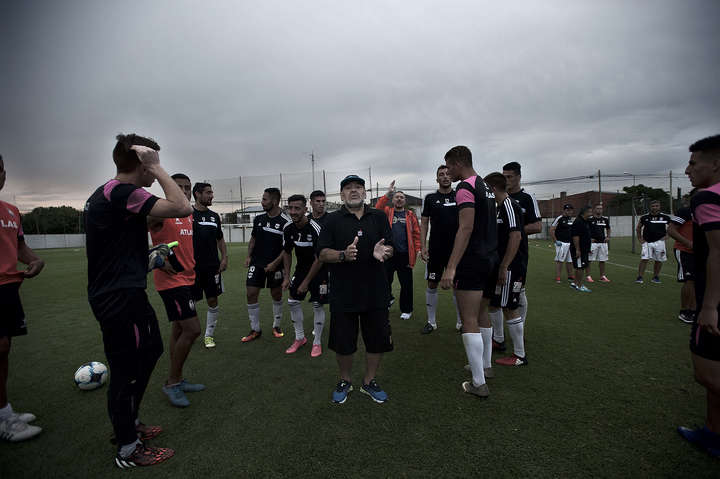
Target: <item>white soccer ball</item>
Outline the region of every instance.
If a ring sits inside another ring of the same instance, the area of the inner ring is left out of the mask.
[[[99,388],[106,382],[108,371],[106,366],[100,362],[93,361],[82,365],[82,366],[77,369],[74,376],[75,383],[81,390],[91,390]]]

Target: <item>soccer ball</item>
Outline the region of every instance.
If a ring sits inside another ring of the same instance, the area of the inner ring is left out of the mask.
[[[82,390],[92,390],[100,387],[107,381],[107,367],[101,362],[92,361],[83,365],[76,370],[74,377],[75,384]]]

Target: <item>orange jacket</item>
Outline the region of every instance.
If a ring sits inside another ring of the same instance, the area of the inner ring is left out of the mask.
[[[420,244],[420,230],[418,221],[416,216],[412,210],[406,207],[406,227],[408,242],[409,265],[413,268],[416,262],[417,254],[421,250]],[[386,195],[382,195],[378,200],[374,207],[377,209],[383,209],[387,215],[391,228],[395,210],[395,207],[385,206],[390,199]]]

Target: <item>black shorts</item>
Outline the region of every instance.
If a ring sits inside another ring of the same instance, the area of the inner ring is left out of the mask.
[[[126,361],[135,359],[152,357],[156,359],[160,357],[163,351],[162,340],[155,312],[149,302],[145,290],[138,288],[132,288],[113,291],[89,300],[92,311],[100,325],[103,337],[105,353],[111,363],[115,360]]]
[[[495,283],[491,279],[492,273],[495,266],[494,263],[484,258],[470,260],[463,258],[457,268],[454,280],[454,289],[459,290],[484,291]],[[487,291],[492,292],[493,288]]]
[[[676,249],[674,251],[676,260],[678,264],[677,275],[677,281],[679,282],[694,281],[695,277],[695,263],[694,254]]]
[[[516,310],[520,305],[520,295],[525,286],[526,268],[521,265],[511,265],[504,283],[500,285],[497,282],[498,269],[496,267],[494,276],[495,282],[495,286],[490,298],[490,305],[497,308],[506,308],[510,310]]]
[[[357,352],[357,340],[360,328],[367,353],[385,353],[393,350],[392,334],[389,319],[389,313],[387,309],[381,309],[367,312],[331,312],[331,321],[328,347],[339,355],[349,355]]]
[[[11,337],[25,335],[27,334],[27,330],[24,311],[22,305],[19,294],[19,289],[22,283],[20,281],[11,283],[0,285],[0,337]]]
[[[448,250],[445,249],[438,251],[433,250],[429,251],[429,259],[426,268],[426,272],[425,279],[429,281],[440,282],[443,273],[448,263],[452,247]]]
[[[283,273],[282,269],[270,272],[265,272],[265,265],[257,264],[251,264],[248,269],[246,282],[246,286],[261,288],[269,288],[271,289],[281,287],[283,280]]]
[[[585,251],[581,250],[579,258],[576,251],[573,247],[570,250],[573,266],[574,268],[579,270],[588,268],[589,264],[589,251]]]
[[[214,270],[204,270],[206,271],[195,270],[195,282],[192,288],[192,298],[196,301],[202,300],[203,295],[207,298],[216,298],[223,293],[224,289],[221,273],[219,273]]]
[[[699,328],[696,321],[694,321],[691,328],[690,343],[690,349],[692,353],[709,360],[716,361],[720,361],[720,337],[711,334],[703,329]],[[719,310],[720,315],[720,307]]]
[[[194,300],[192,298],[192,287],[188,286],[182,286],[158,292],[163,301],[169,321],[186,320],[197,316]]]
[[[310,282],[309,289],[303,293],[299,293],[297,290],[298,286],[303,282],[307,274],[307,271],[296,271],[290,280],[289,291],[289,298],[300,301],[304,300],[309,290],[310,294],[310,302],[316,302],[320,304],[328,304],[328,281],[327,272],[324,267],[323,267]],[[324,269],[325,271],[323,277],[319,277]]]

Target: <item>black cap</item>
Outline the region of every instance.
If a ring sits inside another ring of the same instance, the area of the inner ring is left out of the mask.
[[[573,205],[571,204],[565,204],[563,207],[564,210],[574,209]]]
[[[353,182],[357,182],[361,184],[365,187],[365,180],[360,177],[356,175],[348,175],[341,181],[340,185],[341,189],[346,185],[349,183]]]

